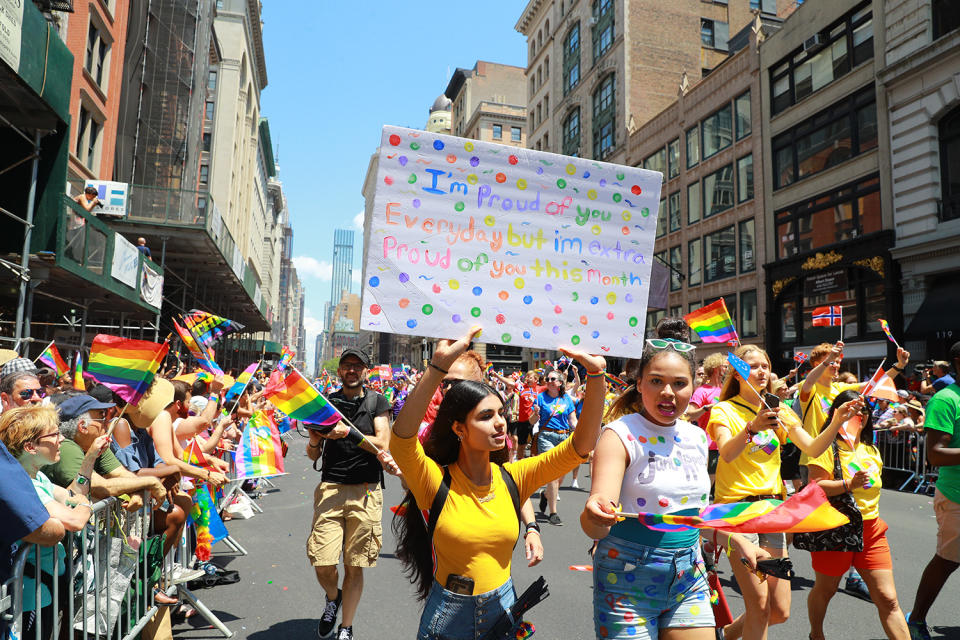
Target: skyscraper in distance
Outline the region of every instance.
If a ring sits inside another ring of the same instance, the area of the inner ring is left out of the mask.
[[[330,303],[334,308],[339,302],[344,292],[351,292],[352,284],[353,251],[354,245],[354,231],[347,229],[335,229],[334,234],[334,242],[332,262],[332,277]]]

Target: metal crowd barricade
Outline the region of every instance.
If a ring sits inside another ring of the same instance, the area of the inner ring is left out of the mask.
[[[249,499],[249,498],[240,488],[242,480],[237,480],[234,459],[231,451],[223,450],[219,450],[221,459],[229,463],[230,467],[226,475],[229,480],[223,488],[224,494],[217,511],[220,513],[230,504],[237,492],[241,493]],[[234,551],[242,555],[248,555],[248,553],[240,543],[230,535],[222,541],[226,544]],[[262,509],[250,500],[254,507],[262,513]]]
[[[907,491],[912,486],[913,493],[925,492],[935,482],[938,475],[938,469],[929,465],[926,460],[925,439],[925,434],[909,431],[882,430],[876,432],[877,440],[877,446],[881,454],[885,470],[894,471],[905,474],[905,478],[897,488],[901,491]]]

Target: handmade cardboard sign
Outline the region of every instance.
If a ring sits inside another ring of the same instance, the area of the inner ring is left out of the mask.
[[[658,172],[385,125],[382,133],[376,189],[364,270],[362,329],[431,337],[456,338],[472,325],[482,325],[481,342],[552,348],[566,345],[608,355],[636,356],[642,347],[662,177]]]

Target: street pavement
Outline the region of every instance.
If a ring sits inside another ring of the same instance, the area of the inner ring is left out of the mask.
[[[313,490],[319,480],[305,454],[305,439],[291,431],[286,437],[291,446],[286,462],[288,474],[273,481],[279,489],[265,492],[256,501],[265,511],[249,520],[227,522],[231,534],[250,554],[244,557],[233,553],[222,542],[215,546],[215,563],[240,571],[240,583],[196,591],[196,595],[228,626],[236,638],[255,640],[314,640],[324,595],[305,556],[304,546],[311,522]],[[541,521],[546,552],[544,561],[537,567],[527,568],[521,544],[514,552],[513,577],[519,592],[542,574],[547,580],[550,597],[529,612],[527,618],[537,626],[536,639],[594,639],[592,615],[592,573],[570,570],[570,565],[591,565],[587,552],[590,542],[580,529],[578,518],[588,492],[570,489],[567,476],[558,509],[565,526],[555,527]],[[377,567],[365,571],[364,595],[353,627],[356,640],[414,638],[421,610],[394,554],[395,546],[386,505],[398,504],[402,496],[399,480],[389,477],[385,496],[383,550]],[[881,515],[890,525],[888,535],[893,553],[896,583],[903,608],[909,612],[919,578],[935,547],[936,528],[931,497],[884,490],[880,503]],[[832,599],[824,631],[830,640],[881,640],[885,637],[873,604],[840,592]],[[814,577],[808,553],[794,550],[791,555],[798,575],[793,582],[792,617],[784,624],[771,628],[770,640],[807,638],[809,631],[805,602]],[[928,617],[934,638],[960,640],[960,574],[953,575]],[[177,638],[202,639],[224,637],[199,615],[173,626]],[[721,559],[721,577],[725,593],[735,615],[743,611],[742,601],[730,580],[729,564]],[[588,466],[582,467],[580,485],[589,487]]]

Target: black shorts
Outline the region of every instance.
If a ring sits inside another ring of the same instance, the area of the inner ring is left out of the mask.
[[[708,474],[716,474],[719,458],[719,451],[716,449],[709,449],[708,452]]]
[[[513,421],[509,421],[507,424],[507,433],[512,436],[516,436],[519,422]]]
[[[800,467],[799,462],[801,455],[801,450],[794,444],[789,442],[784,444],[781,450],[781,478],[784,480],[792,480],[800,478]]]
[[[515,430],[511,432],[517,436],[519,446],[525,446],[530,439],[532,428],[529,421],[520,421],[508,424],[508,431],[510,431],[511,425]]]

